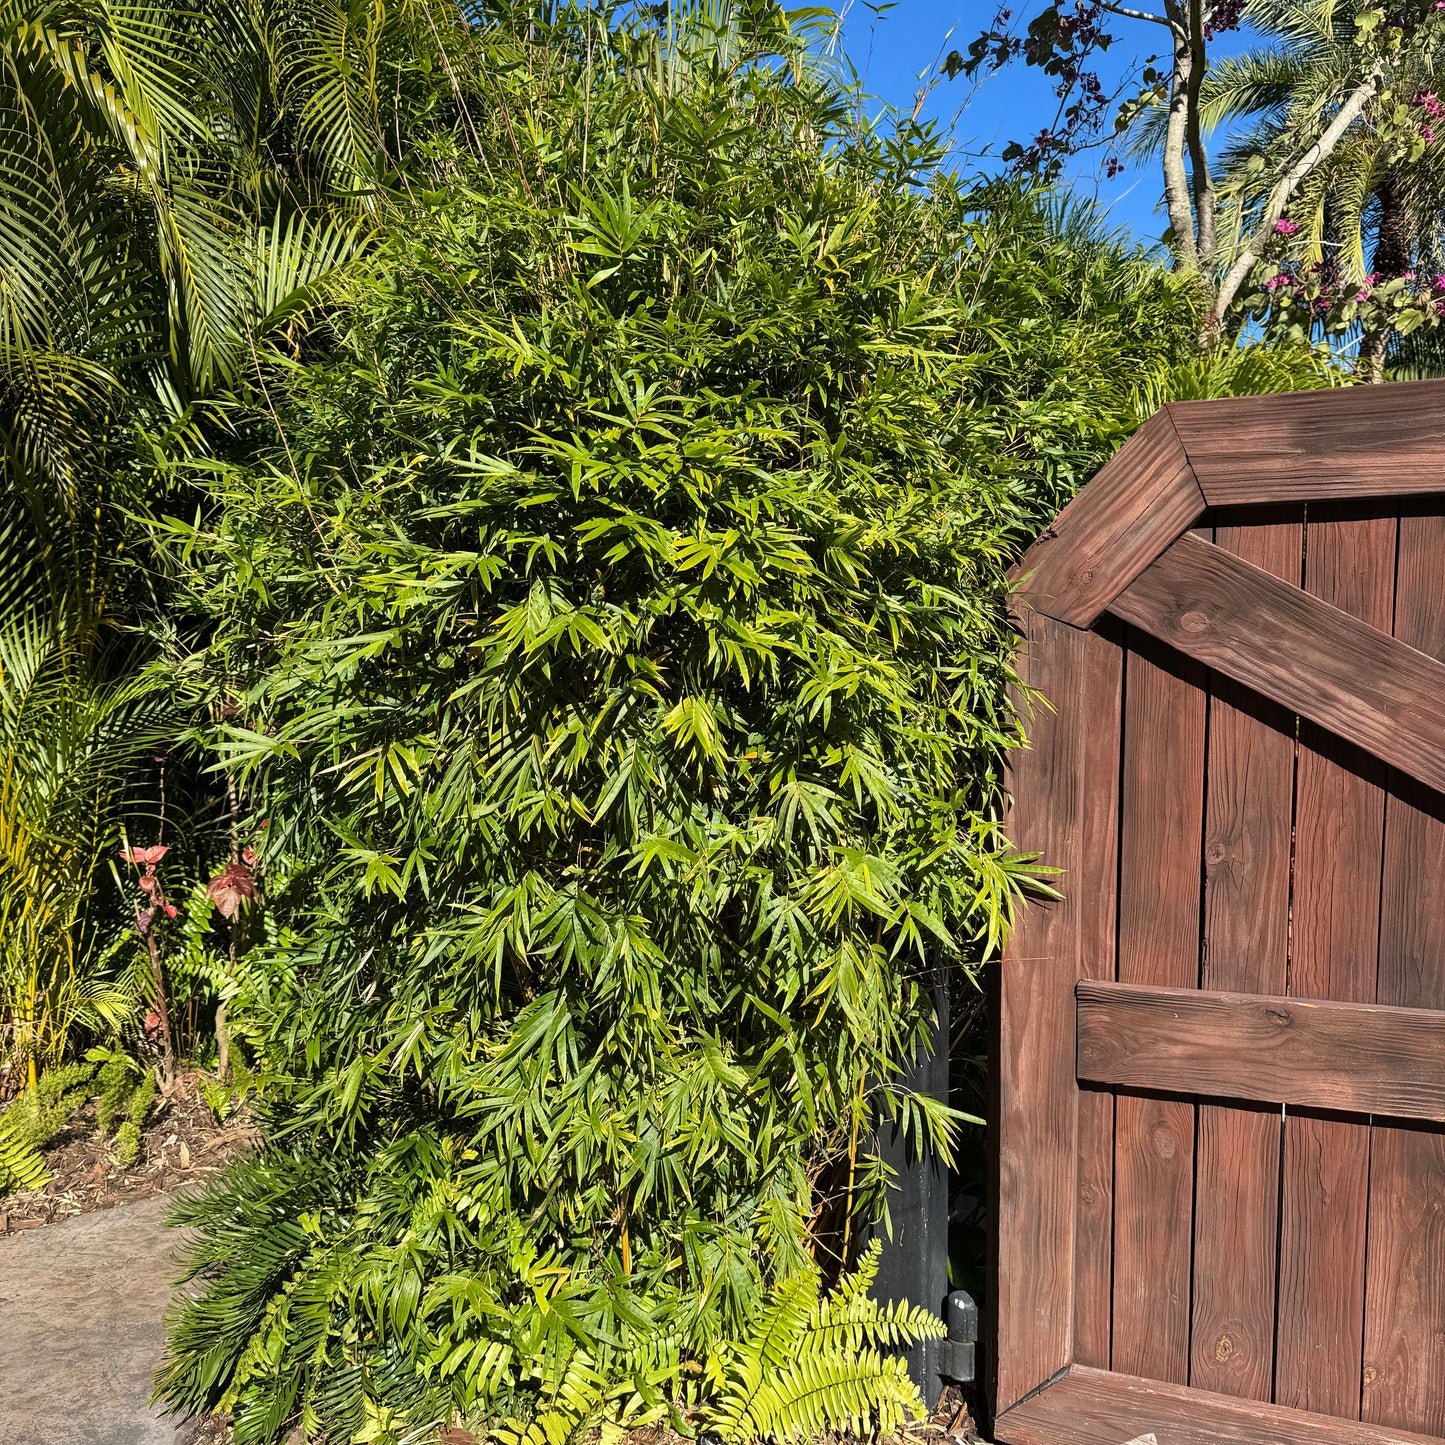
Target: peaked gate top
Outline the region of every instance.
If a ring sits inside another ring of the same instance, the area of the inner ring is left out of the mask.
[[[1362,747],[1435,789],[1445,789],[1445,665],[1190,532],[1212,509],[1445,494],[1445,382],[1434,381],[1216,401],[1173,403],[1162,408],[1125,444],[1032,546],[1013,572],[1030,608],[1079,629],[1092,626],[1106,611]]]

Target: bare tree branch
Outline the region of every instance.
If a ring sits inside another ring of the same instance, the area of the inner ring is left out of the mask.
[[[1165,0],[1174,38],[1167,121],[1162,163],[1166,208],[1173,237],[1173,248],[1179,265],[1185,269],[1196,269],[1199,261],[1195,235],[1194,214],[1185,157],[1190,121],[1190,84],[1193,54],[1187,30],[1178,11],[1176,0]]]
[[[1115,3],[1111,0],[1098,0],[1101,9],[1124,18],[1154,23],[1174,30],[1175,26],[1167,16],[1137,10]]]
[[[1186,137],[1189,153],[1193,192],[1195,232],[1198,260],[1201,270],[1212,271],[1216,247],[1215,193],[1200,121],[1200,94],[1207,67],[1204,6],[1202,0],[1189,0],[1189,39],[1191,58],[1187,87],[1187,116]]]
[[[1216,295],[1210,321],[1215,328],[1244,283],[1295,190],[1314,168],[1328,157],[1376,93],[1386,68],[1382,59],[1371,70],[1346,100],[1322,135],[1300,156],[1270,192],[1261,221],[1223,279]]]

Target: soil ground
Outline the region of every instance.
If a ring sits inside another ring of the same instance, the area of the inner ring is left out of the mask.
[[[218,1125],[191,1075],[182,1075],[149,1116],[135,1162],[118,1168],[109,1142],[97,1139],[94,1102],[80,1110],[44,1150],[52,1178],[42,1190],[0,1196],[0,1445],[188,1445],[215,1437],[167,1419],[150,1403],[154,1372],[162,1357],[165,1315],[181,1270],[176,1256],[184,1237],[163,1224],[174,1191],[203,1181],[256,1136],[243,1112]]]
[[[219,1125],[199,1092],[195,1075],[179,1075],[169,1096],[159,1100],[147,1121],[137,1159],[124,1169],[115,1164],[110,1143],[97,1139],[94,1101],[75,1114],[67,1127],[44,1150],[52,1180],[41,1190],[0,1196],[0,1253],[7,1247],[4,1237],[73,1216],[136,1201],[202,1181],[256,1136],[243,1111]]]

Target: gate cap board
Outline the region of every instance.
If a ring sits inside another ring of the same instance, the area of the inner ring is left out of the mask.
[[[1035,749],[1014,761],[1034,793],[1052,799],[1026,846],[1069,875],[1088,852],[1089,802],[1083,774],[1092,748],[1085,702],[1099,685],[1086,676],[1104,641],[1090,631],[1106,612],[1369,752],[1435,790],[1445,792],[1445,665],[1189,531],[1220,508],[1445,494],[1445,381],[1167,405],[1152,417],[1062,512],[1010,573],[1023,609],[1029,684],[1055,705],[1034,718]],[[1122,1445],[1154,1437],[1158,1445],[1427,1445],[1438,1439],[1091,1368],[1074,1338],[1078,1025],[1074,989],[1089,942],[1075,907],[1028,909],[1005,971],[998,1051],[998,1190],[1010,1205],[998,1217],[996,1434],[1010,1445]],[[1089,995],[1100,1028],[1137,998]],[[1200,1008],[1246,1007],[1224,996],[1199,994]],[[1415,1117],[1445,1118],[1445,1106],[1426,1099]],[[1379,1029],[1402,1022],[1380,1010]],[[1238,1028],[1253,1028],[1252,1015],[1239,1014]],[[1096,1064],[1102,1083],[1114,1065]]]

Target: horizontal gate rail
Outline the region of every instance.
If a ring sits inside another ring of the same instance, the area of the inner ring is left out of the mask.
[[[1393,1117],[1445,1121],[1445,1011],[1084,981],[1077,986],[1077,1070],[1080,1080],[1115,1087],[1286,1104]]]
[[[1014,1445],[1134,1445],[1151,1437],[1160,1445],[1440,1445],[1436,1438],[1328,1416],[1077,1366],[999,1417],[999,1434]]]
[[[1169,547],[1114,600],[1109,611],[1158,639],[1368,751],[1433,789],[1445,790],[1445,665],[1210,543],[1185,534]]]

